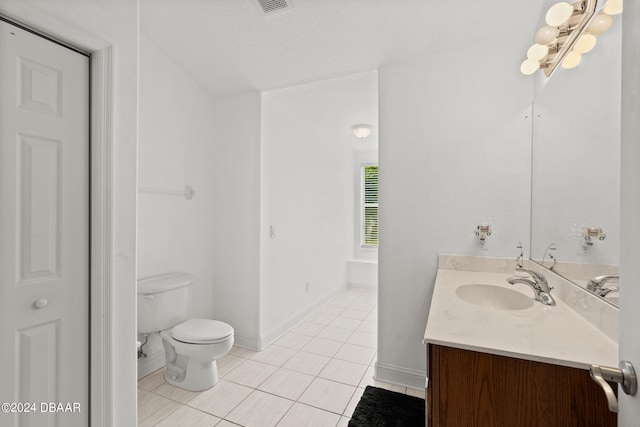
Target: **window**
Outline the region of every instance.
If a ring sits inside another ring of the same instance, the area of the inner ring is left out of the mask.
[[[361,180],[362,184],[361,199],[362,206],[361,213],[361,247],[378,247],[378,164],[367,164],[361,166]]]

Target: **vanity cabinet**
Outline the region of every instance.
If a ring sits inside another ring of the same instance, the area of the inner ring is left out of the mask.
[[[436,345],[427,344],[427,357],[428,383],[426,395],[427,426],[446,427],[470,426],[485,427],[513,426],[570,427],[616,427],[618,416],[608,410],[605,396],[601,388],[591,379],[587,370],[580,369]]]

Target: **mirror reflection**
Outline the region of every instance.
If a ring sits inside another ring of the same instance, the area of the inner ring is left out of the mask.
[[[582,65],[572,69],[558,69],[536,95],[533,106],[533,129],[531,259],[617,305],[618,299],[619,250],[620,170],[621,23],[619,19],[608,32],[598,37],[597,47],[583,57]]]

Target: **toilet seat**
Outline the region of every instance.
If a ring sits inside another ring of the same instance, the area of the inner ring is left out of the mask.
[[[190,319],[174,327],[171,331],[171,335],[175,340],[186,343],[199,344],[213,344],[223,342],[232,338],[234,332],[232,327],[227,323],[219,321],[207,319]]]

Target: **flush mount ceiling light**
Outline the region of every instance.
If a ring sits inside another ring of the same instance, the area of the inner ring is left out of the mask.
[[[358,124],[353,126],[352,125],[352,129],[354,134],[357,138],[364,138],[368,137],[371,133],[372,129],[371,125],[363,124]]]
[[[527,50],[527,59],[521,64],[521,72],[526,75],[531,75],[540,68],[548,78],[560,64],[567,69],[574,68],[580,63],[582,56],[593,49],[596,44],[596,37],[609,29],[613,22],[612,16],[621,13],[623,8],[623,0],[608,0],[600,12],[596,14],[597,3],[603,4],[603,0],[582,0],[574,3],[560,2],[553,5],[545,15],[545,25],[537,31],[534,38],[536,43]]]

